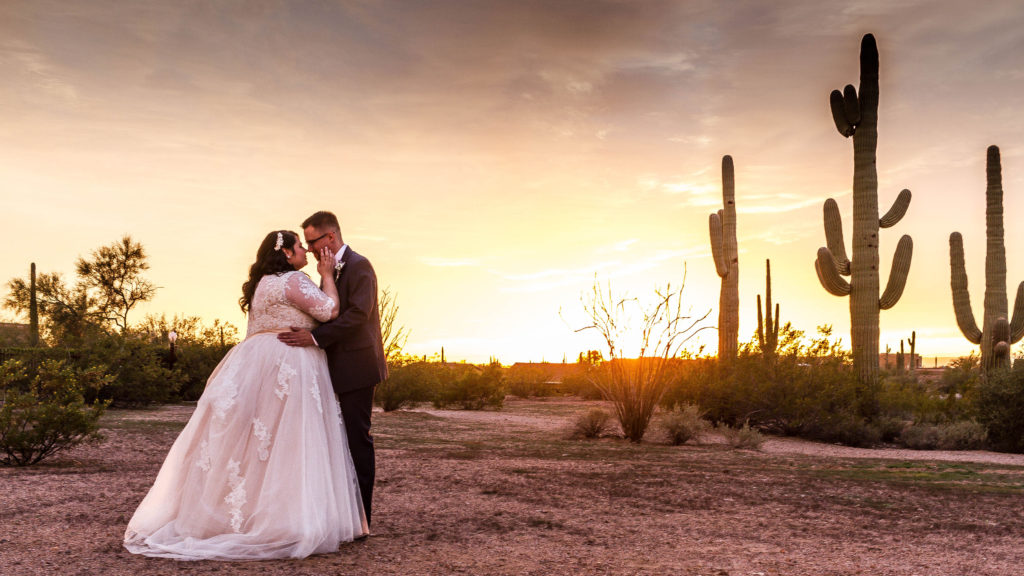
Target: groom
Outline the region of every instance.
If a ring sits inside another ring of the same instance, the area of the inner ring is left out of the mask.
[[[366,258],[354,252],[342,239],[339,222],[333,213],[320,210],[302,222],[307,249],[319,258],[320,249],[327,246],[334,252],[336,260],[334,279],[340,300],[340,311],[338,317],[310,331],[293,327],[290,332],[279,334],[278,339],[291,346],[317,346],[325,350],[333,387],[338,397],[368,525],[370,521],[375,468],[373,440],[370,431],[374,387],[389,376],[383,348],[377,297],[377,280],[372,266]]]

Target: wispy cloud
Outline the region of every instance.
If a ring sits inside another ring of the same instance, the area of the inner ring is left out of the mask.
[[[426,265],[433,267],[474,267],[479,265],[479,261],[477,259],[467,258],[452,258],[430,257],[422,257],[419,261]]]

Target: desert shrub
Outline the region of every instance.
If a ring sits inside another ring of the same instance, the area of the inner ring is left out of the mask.
[[[577,370],[566,374],[563,378],[561,388],[565,393],[577,396],[586,400],[598,400],[603,399],[603,395],[594,383],[592,373],[596,369],[592,366],[584,366]]]
[[[453,405],[470,410],[478,410],[488,407],[501,408],[505,396],[502,369],[499,363],[493,363],[481,370],[472,369],[464,371],[460,376],[443,381],[439,385],[432,400],[433,405],[437,408],[446,408]]]
[[[194,401],[199,399],[203,392],[210,375],[226,354],[230,348],[217,345],[194,343],[187,343],[177,347],[176,360],[173,365],[174,376],[180,381],[180,386],[174,395],[175,398],[187,401]]]
[[[809,425],[802,433],[802,437],[818,441],[839,444],[856,447],[872,447],[878,445],[882,440],[883,435],[881,430],[875,423],[867,421],[861,417],[851,412],[840,412],[830,416],[824,417],[816,421],[813,425]]]
[[[551,372],[542,365],[531,365],[527,364],[512,367],[508,369],[505,376],[507,392],[512,395],[522,398],[552,396],[555,390],[549,383],[552,376]]]
[[[740,427],[734,427],[724,424],[719,424],[714,429],[723,436],[729,446],[735,449],[759,449],[763,443],[765,438],[757,429],[751,427],[747,421]]]
[[[386,412],[397,410],[428,399],[433,392],[438,389],[440,382],[439,371],[436,366],[426,362],[406,362],[401,361],[392,363],[389,367],[389,378],[377,386],[374,395],[374,402]]]
[[[917,424],[907,427],[900,436],[899,443],[908,448],[922,450],[972,450],[985,448],[987,441],[987,431],[983,426],[973,421],[967,420],[957,422],[941,424]]]
[[[668,441],[673,445],[681,445],[691,440],[698,440],[707,429],[709,424],[704,418],[698,406],[690,404],[684,404],[679,409],[667,413],[662,419],[662,424],[665,430]]]
[[[611,428],[612,418],[610,414],[604,410],[599,408],[592,408],[585,413],[579,415],[574,422],[573,431],[573,436],[591,439],[600,437],[609,433]]]
[[[182,372],[169,369],[167,346],[155,344],[133,336],[112,335],[95,339],[80,349],[78,367],[99,366],[112,378],[97,391],[86,391],[86,399],[110,400],[114,406],[145,406],[157,403],[165,403],[175,399],[186,377]]]
[[[1017,360],[1012,369],[994,370],[977,384],[976,408],[979,422],[987,429],[989,442],[995,450],[1013,452],[1024,452],[1024,361]]]
[[[890,416],[882,416],[873,422],[874,426],[878,429],[880,440],[883,442],[896,442],[908,425],[908,422],[902,418]]]
[[[0,366],[0,465],[30,465],[87,441],[100,440],[98,421],[106,406],[107,402],[97,401],[87,404],[83,397],[83,391],[99,388],[109,380],[97,369],[77,371],[65,365],[62,361],[45,360],[35,369],[27,369],[20,361],[7,361]]]

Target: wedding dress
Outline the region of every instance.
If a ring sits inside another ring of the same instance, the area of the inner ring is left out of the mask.
[[[356,476],[323,351],[315,347],[290,347],[278,341],[276,334],[293,326],[309,328],[329,319],[334,303],[301,271],[262,277],[253,296],[245,339],[228,352],[212,374],[191,418],[172,446],[150,490],[127,526],[123,545],[132,553],[186,560],[241,560],[294,557],[337,551],[338,544],[368,533]]]

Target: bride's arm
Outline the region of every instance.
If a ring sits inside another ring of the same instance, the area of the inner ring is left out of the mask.
[[[340,309],[340,304],[333,281],[327,282],[329,294],[322,291],[302,272],[290,275],[285,287],[285,298],[296,307],[321,322],[326,322],[337,317]]]

